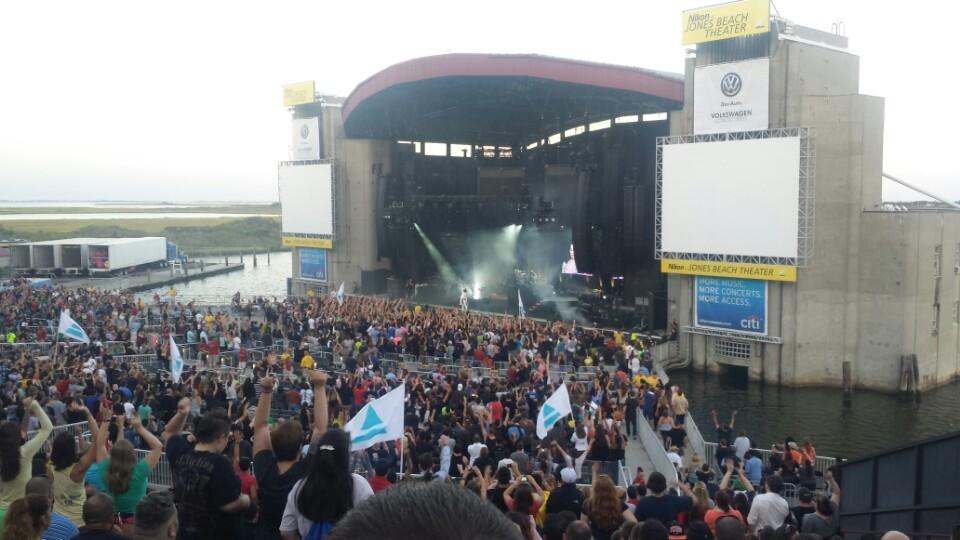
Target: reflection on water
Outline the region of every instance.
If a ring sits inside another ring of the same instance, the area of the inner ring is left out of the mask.
[[[268,265],[266,254],[257,255],[258,266],[253,267],[253,256],[248,254],[244,256],[244,270],[175,285],[178,300],[202,299],[207,301],[218,298],[227,301],[239,290],[244,298],[259,296],[281,299],[286,296],[286,281],[291,275],[292,256],[290,252],[270,253],[270,261]],[[165,287],[141,293],[145,296],[152,296],[154,292],[165,294],[168,288]],[[208,262],[223,263],[225,259],[221,258],[202,258]],[[230,259],[231,264],[239,263],[239,255],[232,255]]]
[[[845,405],[842,390],[829,388],[801,388],[779,387],[747,381],[735,373],[711,374],[688,371],[670,372],[671,383],[681,386],[688,394],[691,411],[707,440],[716,441],[716,435],[710,420],[710,409],[717,409],[721,421],[728,421],[732,410],[739,409],[735,430],[743,429],[760,445],[765,447],[790,435],[800,440],[810,437],[821,454],[838,457],[853,457],[888,449],[960,429],[960,383],[955,383],[923,394],[918,403],[898,395],[856,391]],[[286,280],[291,274],[291,253],[272,253],[269,266],[263,253],[258,256],[258,267],[253,267],[251,255],[245,256],[245,270],[177,285],[178,300],[222,298],[227,301],[238,290],[243,297],[260,296],[283,298],[286,294]],[[222,258],[206,260],[222,263]],[[238,262],[238,257],[232,256],[230,262]],[[164,295],[166,289],[156,291]]]
[[[716,409],[721,422],[729,421],[732,410],[739,409],[734,432],[743,429],[762,448],[789,436],[799,439],[810,438],[820,454],[838,457],[855,457],[901,446],[960,429],[960,382],[923,393],[919,402],[899,395],[856,390],[846,404],[841,389],[780,387],[747,381],[736,373],[714,374],[686,371],[670,372],[671,384],[677,384],[687,392],[691,411],[708,442],[717,439],[710,415],[711,409]]]

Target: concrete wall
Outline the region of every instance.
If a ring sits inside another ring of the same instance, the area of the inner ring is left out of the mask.
[[[679,350],[697,370],[717,371],[721,364],[746,365],[750,378],[776,384],[842,386],[845,363],[850,373],[850,385],[893,392],[899,386],[902,355],[917,354],[920,388],[929,388],[957,378],[960,368],[960,212],[881,212],[881,179],[883,156],[884,103],[881,98],[857,95],[859,60],[855,55],[812,45],[785,40],[773,42],[771,50],[770,127],[812,127],[816,150],[814,252],[810,265],[799,270],[797,283],[770,282],[768,292],[769,335],[782,337],[782,345],[753,343],[753,356],[748,362],[715,356],[716,337],[683,333]],[[693,277],[673,275],[668,278],[668,317],[683,326],[693,324]],[[687,59],[686,105],[683,111],[671,114],[671,134],[692,133],[692,88],[695,59]],[[936,257],[941,258],[939,278],[934,273]]]
[[[292,292],[296,295],[304,295],[310,288],[321,294],[337,289],[342,281],[348,294],[353,291],[354,283],[361,284],[361,272],[389,268],[389,260],[377,260],[376,203],[379,175],[390,172],[391,162],[391,150],[389,141],[345,138],[339,106],[327,106],[322,109],[321,122],[322,158],[334,160],[334,232],[333,249],[327,253],[328,279],[326,284],[299,280],[299,250],[295,249],[292,259],[294,283]]]
[[[792,376],[788,377],[795,384],[835,384],[842,379],[844,361],[855,365],[858,357],[860,305],[859,286],[861,265],[868,263],[861,239],[863,210],[877,205],[881,178],[883,104],[881,99],[864,96],[806,96],[801,99],[801,125],[815,129],[817,157],[816,178],[814,254],[812,264],[798,272],[796,312],[796,340]],[[788,353],[784,362],[790,364]]]

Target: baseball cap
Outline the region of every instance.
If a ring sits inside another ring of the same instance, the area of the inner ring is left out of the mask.
[[[562,469],[560,473],[561,478],[562,482],[570,484],[575,483],[577,479],[577,475],[576,471],[572,468],[567,467]]]
[[[798,497],[800,501],[805,503],[812,502],[813,497],[813,493],[809,489],[805,487],[801,487],[798,491]]]

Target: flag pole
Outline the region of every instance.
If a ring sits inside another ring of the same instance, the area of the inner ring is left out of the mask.
[[[398,484],[404,477],[404,471],[403,467],[404,459],[403,461],[404,455],[404,449],[406,438],[406,433],[404,432],[400,440],[400,457],[399,461],[400,475],[398,480]]]

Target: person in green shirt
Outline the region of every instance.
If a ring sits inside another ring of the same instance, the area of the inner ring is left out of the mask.
[[[138,412],[140,419],[142,423],[148,423],[152,412],[152,407],[145,402],[138,407]]]
[[[118,438],[108,453],[104,447],[109,429],[108,421],[102,422],[97,442],[98,464],[98,471],[106,488],[106,493],[113,498],[116,510],[125,526],[131,524],[137,503],[146,495],[149,475],[159,460],[162,450],[162,443],[144,427],[139,415],[134,413],[129,420],[130,425],[150,448],[150,452],[142,461],[138,461],[133,445],[123,437],[125,422],[125,417],[121,415],[113,417],[118,429]]]

